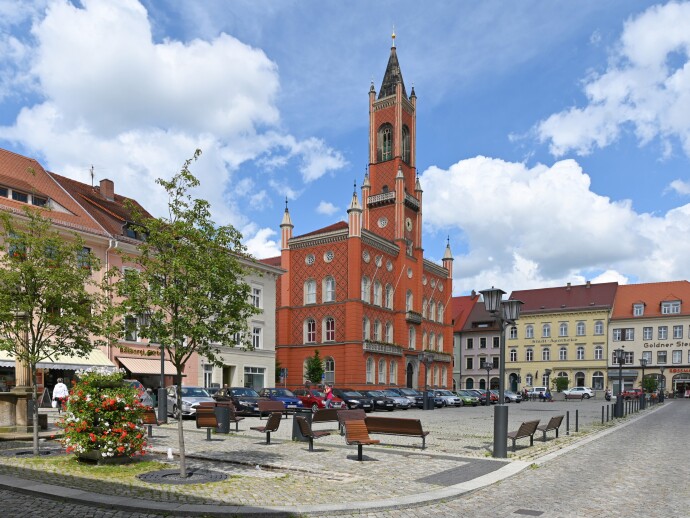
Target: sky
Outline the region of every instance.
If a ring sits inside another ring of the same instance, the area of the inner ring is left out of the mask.
[[[0,1],[0,147],[37,159],[46,169],[87,183],[112,178],[117,193],[138,199],[153,215],[165,215],[167,199],[155,179],[172,177],[198,147],[203,153],[190,169],[202,182],[195,196],[209,200],[216,223],[234,225],[243,233],[248,250],[258,258],[279,255],[280,225],[287,197],[296,236],[346,219],[354,182],[359,190],[368,162],[368,93],[371,81],[379,90],[395,33],[395,44],[408,93],[413,85],[417,96],[417,166],[423,191],[424,246],[426,258],[439,263],[448,241],[454,257],[454,295],[495,286],[509,291],[591,282],[638,283],[690,279],[690,1],[657,3],[635,0],[536,0],[336,1],[310,0],[82,0]]]

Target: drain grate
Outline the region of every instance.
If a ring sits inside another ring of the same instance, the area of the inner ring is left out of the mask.
[[[137,475],[137,478],[145,482],[152,483],[179,485],[205,483],[222,481],[227,479],[227,475],[221,472],[201,469],[188,469],[186,478],[181,478],[179,470],[161,470]]]
[[[541,511],[540,511],[524,509],[519,509],[514,512],[514,514],[519,514],[529,516],[540,516],[545,513]]]

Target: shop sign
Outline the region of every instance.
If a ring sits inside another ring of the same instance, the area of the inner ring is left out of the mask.
[[[582,342],[582,340],[577,338],[557,337],[552,338],[534,339],[528,341],[529,344],[535,345],[544,344],[542,345],[559,344],[563,344],[571,342]]]
[[[646,348],[660,348],[683,347],[690,347],[690,342],[683,342],[679,340],[675,342],[664,343],[660,342],[644,342],[643,346]]]
[[[135,355],[145,357],[156,356],[160,356],[160,352],[159,349],[136,349],[126,346],[118,346],[120,353]]]
[[[672,368],[667,370],[672,374],[679,373],[690,373],[690,368]]]

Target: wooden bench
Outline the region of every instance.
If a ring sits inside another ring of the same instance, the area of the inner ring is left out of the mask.
[[[422,449],[425,449],[425,440],[429,432],[424,432],[420,419],[378,417],[366,417],[365,422],[368,432],[372,434],[382,434],[408,436],[413,436],[422,438]]]
[[[218,402],[214,405],[217,407],[227,408],[229,413],[229,422],[236,424],[236,432],[239,432],[239,422],[245,419],[243,417],[236,415],[236,410],[233,404],[229,402]]]
[[[338,410],[337,415],[339,426],[340,432],[343,436],[345,432],[345,426],[348,421],[355,420],[366,420],[366,412],[362,409],[353,409],[351,410]]]
[[[559,428],[561,424],[564,417],[563,414],[559,416],[555,416],[551,418],[547,424],[538,426],[536,430],[543,432],[543,442],[546,442],[546,435],[548,431],[554,431],[555,429],[556,434],[556,438],[558,438],[559,432]]]
[[[565,394],[565,399],[566,401],[572,399],[579,400],[583,400],[584,398],[584,394]]]
[[[142,424],[147,425],[147,433],[148,437],[153,437],[152,430],[153,425],[159,426],[163,422],[158,420],[157,415],[154,409],[148,406],[144,411],[142,418]]]
[[[379,444],[380,440],[375,440],[370,438],[368,433],[367,426],[364,420],[351,420],[346,423],[346,443],[349,445],[358,445],[358,454],[357,461],[363,461],[363,446],[366,445]]]
[[[261,400],[257,403],[259,411],[259,416],[260,420],[263,419],[264,414],[270,414],[274,412],[280,412],[284,414],[287,419],[287,410],[284,405],[281,401],[267,400]]]
[[[321,437],[330,435],[330,431],[313,431],[308,421],[304,417],[300,416],[295,416],[294,419],[296,419],[300,430],[301,434],[309,439],[309,451],[313,453],[313,440]]]
[[[278,430],[282,417],[281,412],[274,412],[270,414],[270,415],[265,426],[252,427],[249,429],[265,433],[266,433],[266,444],[270,444],[270,436],[271,432],[275,432]]]
[[[198,406],[195,413],[196,419],[196,428],[206,428],[207,432],[207,440],[210,441],[211,439],[211,430],[216,428],[218,424],[215,412],[215,408],[212,406]]]
[[[313,415],[312,420],[312,424],[316,423],[329,422],[339,422],[338,416],[338,412],[343,410],[337,409],[318,409]]]
[[[533,438],[539,424],[539,420],[535,420],[533,421],[528,421],[522,423],[517,431],[509,432],[507,435],[508,439],[512,439],[512,451],[515,451],[515,444],[517,439],[529,437],[530,439],[530,446],[533,446]]]

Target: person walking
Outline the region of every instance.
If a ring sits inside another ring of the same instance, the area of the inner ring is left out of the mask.
[[[324,390],[325,394],[324,403],[324,407],[327,408],[331,408],[332,400],[333,398],[332,387],[330,384],[326,384]]]
[[[55,407],[58,409],[58,412],[60,415],[64,402],[68,399],[69,393],[67,386],[63,382],[63,378],[58,378],[57,383],[53,390],[53,396],[52,398],[56,403]]]

